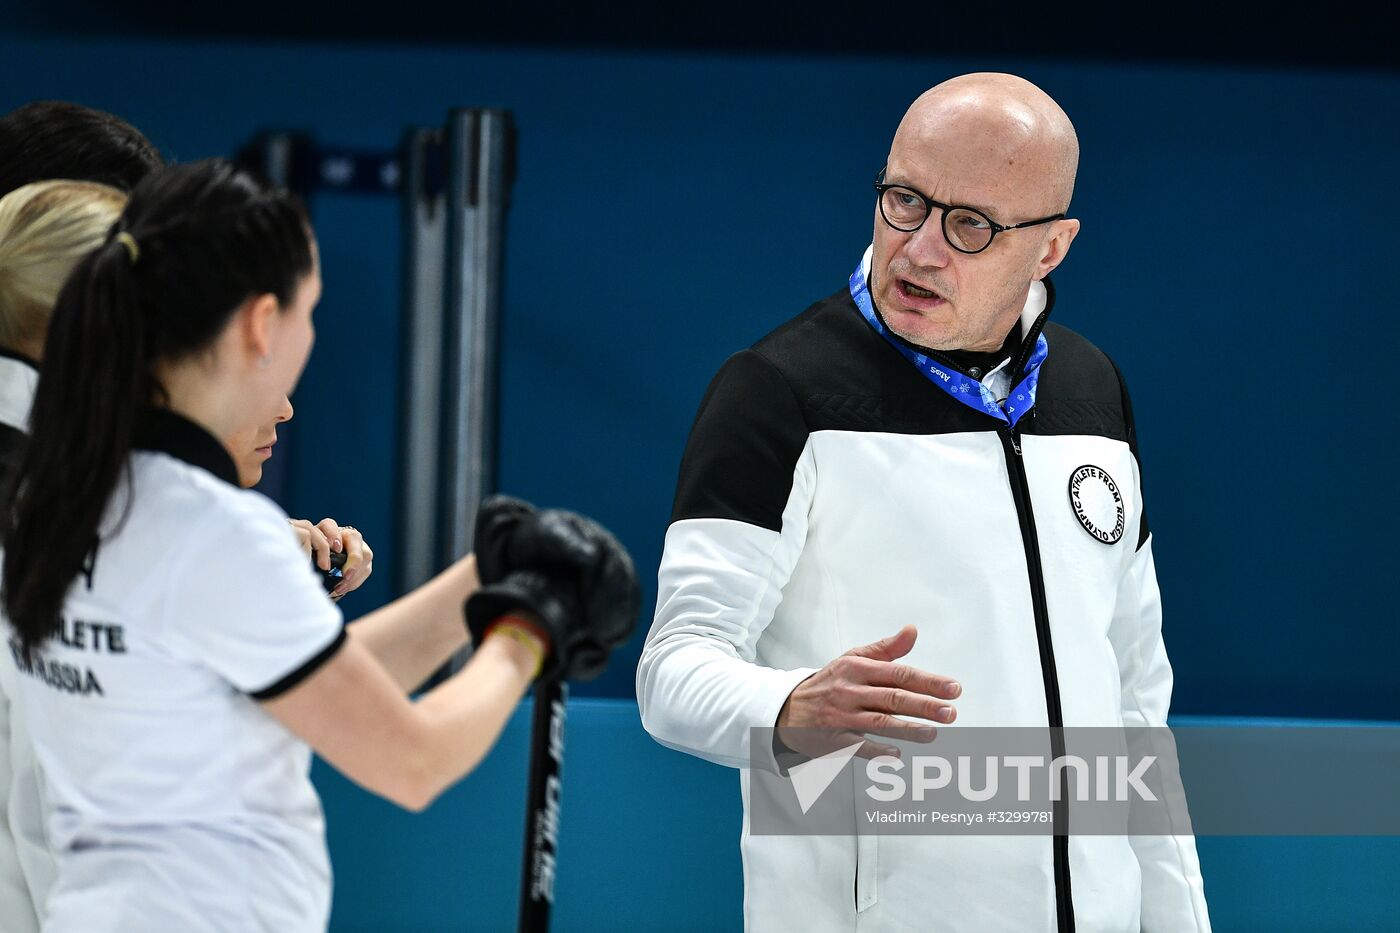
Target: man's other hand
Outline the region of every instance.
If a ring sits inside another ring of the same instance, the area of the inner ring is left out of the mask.
[[[897,748],[864,739],[868,734],[915,742],[929,742],[936,734],[934,723],[951,723],[957,715],[950,701],[960,696],[962,687],[954,679],[895,662],[912,651],[918,629],[908,624],[896,634],[848,651],[800,683],[787,698],[777,719],[777,742],[789,749],[814,758],[857,742],[865,742],[856,755],[867,758],[899,754]],[[902,716],[927,722],[911,722]]]

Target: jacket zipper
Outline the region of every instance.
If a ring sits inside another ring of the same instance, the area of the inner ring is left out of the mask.
[[[1014,427],[1008,426],[1000,432],[1026,556],[1051,738],[1052,759],[1065,755],[1062,710],[1045,594],[1043,571],[1020,440]],[[1053,861],[1056,901],[1057,933],[1075,933],[1075,922],[1071,895],[1067,827],[1068,801],[1052,802]],[[1046,307],[1022,336],[1021,343],[1009,366],[1013,376],[1024,371],[1054,304],[1055,290],[1048,277],[1043,280],[1047,290]],[[961,368],[943,352],[903,342],[961,373]]]
[[[1033,511],[1020,440],[1014,428],[1000,430],[1026,557],[1051,739],[1052,758],[1061,758],[1065,753],[1062,709],[1048,616],[1043,573]],[[1066,832],[1068,800],[1052,801],[1053,829],[1053,867],[1055,884],[1057,933],[1073,933],[1075,926],[1070,883],[1068,839]]]

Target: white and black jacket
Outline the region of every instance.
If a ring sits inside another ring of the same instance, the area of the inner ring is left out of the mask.
[[[959,402],[932,384],[865,321],[846,288],[817,304],[725,363],[704,398],[684,456],[660,570],[656,615],[638,669],[637,690],[644,726],[662,744],[732,767],[749,768],[749,728],[773,726],[786,697],[799,682],[840,654],[915,623],[920,637],[905,662],[960,681],[959,726],[1163,726],[1172,689],[1128,393],[1110,358],[1071,330],[1045,322],[1054,298],[1048,283],[1034,286],[1021,323],[1023,349],[1009,371],[1021,372],[1039,333],[1047,339],[1035,408],[1013,428]],[[747,781],[741,781],[747,810],[741,843],[745,876],[744,924],[749,931],[1132,931],[1205,933],[1210,928],[1193,837],[1185,836],[766,836],[749,834]],[[1088,505],[1070,495],[1071,477],[1087,465],[1112,479],[1122,498]]]

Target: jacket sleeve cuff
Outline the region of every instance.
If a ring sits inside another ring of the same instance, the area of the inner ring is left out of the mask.
[[[801,756],[796,760],[780,760],[778,756],[776,729],[777,719],[787,699],[796,687],[819,670],[818,668],[801,668],[791,670],[775,671],[768,691],[755,697],[755,714],[754,721],[771,730],[769,742],[749,740],[751,749],[749,767],[786,776],[788,768],[806,758]]]

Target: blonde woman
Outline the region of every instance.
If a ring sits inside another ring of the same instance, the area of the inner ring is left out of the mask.
[[[0,478],[7,479],[23,440],[50,315],[61,287],[78,261],[102,242],[125,203],[125,194],[104,185],[79,181],[47,181],[26,185],[0,199]]]
[[[0,199],[0,481],[4,487],[0,502],[8,504],[8,485],[23,448],[51,311],[62,286],[76,263],[103,242],[126,202],[125,194],[104,185],[77,181],[46,181],[23,186]],[[10,698],[17,695],[9,664],[0,666],[0,913],[6,933],[28,933],[39,929],[39,903],[52,882],[53,866],[42,824],[42,803],[30,744],[20,716],[11,714]]]

